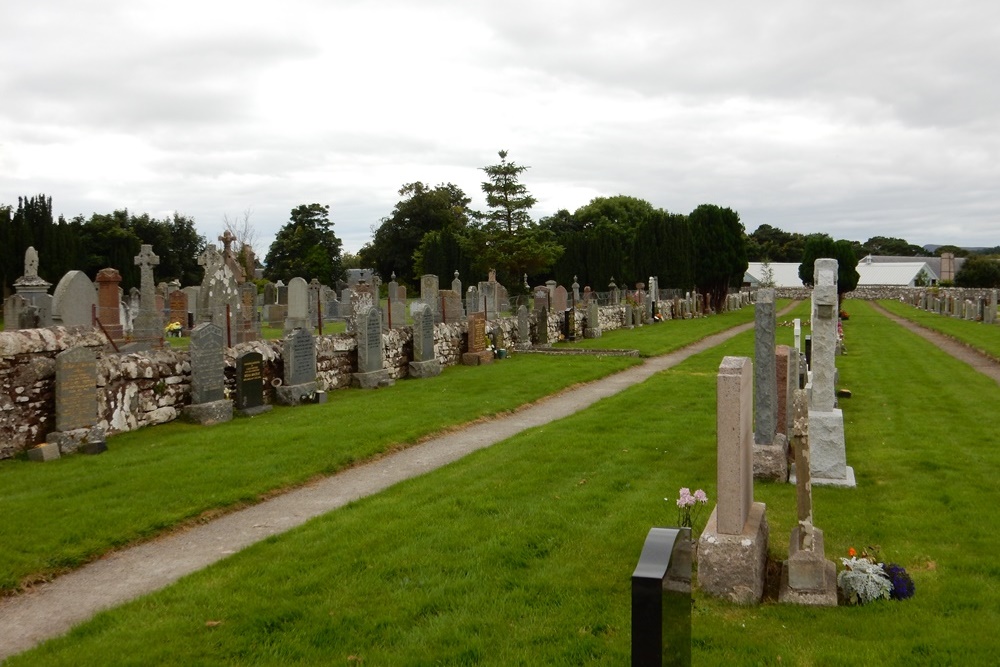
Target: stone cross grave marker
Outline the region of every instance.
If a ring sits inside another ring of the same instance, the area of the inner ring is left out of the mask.
[[[156,309],[156,297],[153,273],[153,267],[159,265],[159,257],[153,253],[151,244],[142,244],[140,252],[134,259],[134,264],[140,267],[140,297],[139,312],[133,325],[134,338],[142,340],[158,339],[162,337],[162,325],[160,313]]]

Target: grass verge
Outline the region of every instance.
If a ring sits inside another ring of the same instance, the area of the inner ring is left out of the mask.
[[[922,310],[910,305],[892,300],[879,300],[878,305],[890,312],[922,326],[946,335],[967,345],[995,359],[1000,361],[1000,327],[993,325],[950,317]]]

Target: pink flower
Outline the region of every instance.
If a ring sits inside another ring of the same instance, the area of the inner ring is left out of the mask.
[[[693,499],[704,504],[707,503],[707,495],[703,490],[699,489],[694,492]]]

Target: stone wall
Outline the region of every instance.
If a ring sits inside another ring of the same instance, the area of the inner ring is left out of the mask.
[[[105,349],[105,337],[93,331],[53,327],[0,332],[0,459],[9,458],[45,440],[45,435],[54,429],[55,399],[55,358],[58,353],[78,345],[94,348],[97,353],[97,391],[98,421],[110,435],[175,420],[190,401],[191,360],[187,350],[168,349],[126,354],[113,353]],[[325,391],[348,388],[358,367],[356,338],[348,333],[315,337],[318,388]],[[225,350],[226,390],[234,393],[236,358],[252,350],[263,355],[265,386],[283,375],[282,340],[243,342]],[[405,378],[414,353],[411,327],[382,331],[384,363],[393,379]],[[436,359],[443,365],[457,365],[467,347],[467,322],[449,324],[439,323],[434,326]],[[486,332],[492,336],[502,335],[503,344],[511,348],[519,342],[516,316],[489,320]],[[621,328],[624,323],[624,305],[600,306],[600,323],[603,331]],[[563,313],[548,313],[549,341],[556,341],[562,329]],[[577,339],[583,339],[584,309],[577,312]],[[669,302],[661,302],[661,312],[668,312]],[[265,392],[265,401],[270,402],[270,392]]]

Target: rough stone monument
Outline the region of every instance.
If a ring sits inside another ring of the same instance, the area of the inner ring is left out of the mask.
[[[788,438],[777,430],[777,415],[779,404],[776,364],[776,327],[775,290],[771,288],[758,289],[755,311],[754,397],[755,401],[754,460],[754,478],[785,483],[788,478]]]
[[[763,596],[769,532],[764,504],[753,500],[752,425],[753,386],[752,365],[748,358],[727,356],[721,362],[717,378],[717,503],[699,540],[698,553],[698,578],[701,588],[707,593],[741,604],[759,603]]]

